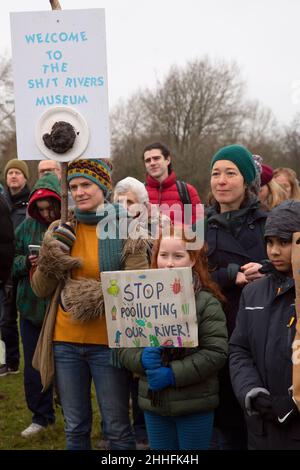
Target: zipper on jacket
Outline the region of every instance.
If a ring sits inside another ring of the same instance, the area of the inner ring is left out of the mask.
[[[161,201],[162,191],[162,183],[160,183],[159,190],[159,196],[158,203],[160,206]]]

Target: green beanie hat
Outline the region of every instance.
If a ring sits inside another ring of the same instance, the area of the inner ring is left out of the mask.
[[[227,160],[233,162],[238,168],[240,172],[243,176],[246,183],[251,184],[254,180],[256,176],[256,169],[254,160],[249,150],[243,146],[234,144],[234,145],[225,146],[218,150],[211,160],[211,170],[216,161],[223,160]]]
[[[5,179],[6,179],[7,173],[10,169],[17,169],[21,171],[27,180],[29,179],[29,170],[27,165],[24,161],[16,159],[12,159],[7,162],[7,163],[4,170]]]

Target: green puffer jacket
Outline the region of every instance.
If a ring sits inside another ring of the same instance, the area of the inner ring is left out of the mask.
[[[21,317],[31,322],[37,326],[42,325],[49,299],[39,299],[33,292],[30,283],[30,270],[31,266],[28,260],[29,251],[27,246],[31,244],[38,245],[42,244],[43,237],[49,226],[30,217],[28,217],[20,224],[15,233],[15,254],[13,266],[13,277],[18,281],[16,305]],[[39,179],[33,188],[29,200],[38,189],[48,189],[60,195],[60,186],[56,175],[49,173]]]
[[[153,406],[148,396],[148,385],[146,375],[141,363],[142,349],[123,349],[119,351],[119,360],[124,367],[140,375],[139,388],[139,405],[141,409],[151,411],[164,416],[177,416],[210,411],[216,408],[219,402],[218,393],[218,382],[217,373],[225,363],[228,350],[228,344],[226,322],[225,316],[220,303],[210,292],[201,291],[196,298],[199,347],[186,349],[184,357],[170,362],[175,377],[176,387],[169,387],[160,392],[161,405]]]

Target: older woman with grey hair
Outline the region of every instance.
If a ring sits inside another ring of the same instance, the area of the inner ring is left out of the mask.
[[[138,180],[132,177],[126,177],[118,182],[115,187],[113,200],[123,205],[128,211],[132,218],[138,221],[139,229],[142,227],[147,230],[151,238],[156,238],[158,233],[158,228],[163,227],[172,223],[170,218],[166,215],[161,213],[155,204],[150,204],[148,193],[144,184]]]
[[[143,208],[141,206],[139,211],[137,206],[133,207],[131,206],[138,205],[144,205],[148,211],[149,201],[148,193],[144,184],[135,178],[131,177],[126,177],[117,183],[114,189],[114,202],[118,202],[124,206],[128,211],[132,217],[137,217],[140,213]]]

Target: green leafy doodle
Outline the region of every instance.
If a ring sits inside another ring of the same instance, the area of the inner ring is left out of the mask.
[[[135,338],[133,341],[134,346],[136,347],[140,347],[140,339],[139,338]]]
[[[182,305],[181,307],[184,315],[188,315],[189,313],[189,305],[187,302],[186,304],[182,304]]]
[[[151,347],[155,347],[160,346],[160,344],[156,336],[152,335],[149,335],[150,345]]]

